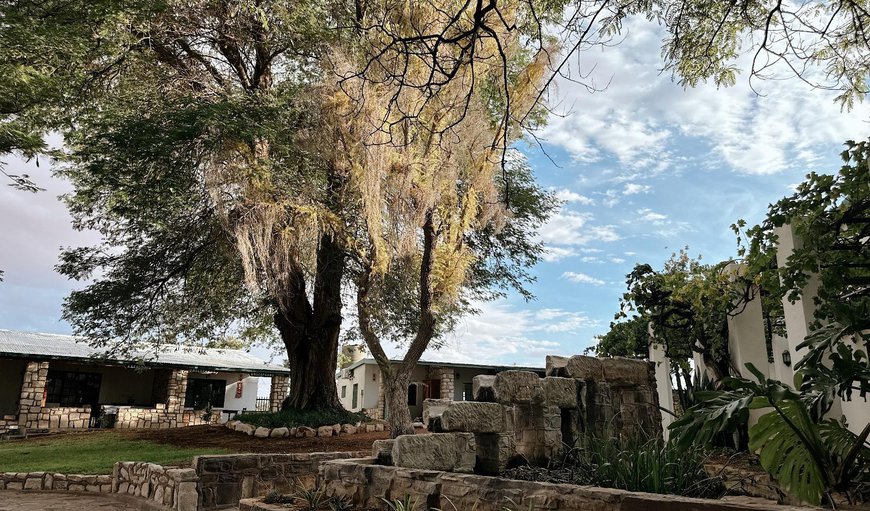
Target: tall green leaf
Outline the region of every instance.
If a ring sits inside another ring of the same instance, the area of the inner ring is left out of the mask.
[[[832,478],[824,446],[817,427],[812,421],[803,403],[797,400],[783,400],[776,403],[776,410],[762,416],[756,425],[750,428],[749,448],[758,452],[762,466],[775,478],[786,491],[801,500],[817,506],[827,488],[831,486]]]

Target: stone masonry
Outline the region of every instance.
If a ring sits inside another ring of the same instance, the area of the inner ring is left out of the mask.
[[[444,434],[424,437],[411,443],[401,441],[401,437],[393,444],[391,456],[397,467],[425,469],[433,453],[459,452],[471,445],[476,452],[475,473],[498,474],[514,462],[543,465],[567,446],[573,446],[593,438],[612,438],[625,439],[636,436],[655,436],[661,434],[661,419],[655,388],[654,370],[648,362],[633,359],[575,356],[570,358],[547,357],[547,377],[541,378],[533,372],[508,370],[493,376],[475,376],[473,386],[474,402],[448,402],[439,399],[424,403],[424,413],[429,430]],[[464,459],[456,456],[454,466],[443,470],[458,472],[471,471]],[[473,442],[466,437],[473,433]]]
[[[49,362],[34,362],[27,363],[23,378],[21,392],[19,400],[18,424],[23,427],[33,429],[65,428],[82,429],[89,426],[91,411],[89,407],[70,407],[44,408],[43,404],[49,367]]]
[[[271,383],[269,401],[269,405],[270,411],[275,412],[280,410],[283,402],[287,397],[289,389],[289,376],[283,375],[275,375],[271,377]]]

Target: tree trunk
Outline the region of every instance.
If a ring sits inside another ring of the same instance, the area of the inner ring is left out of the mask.
[[[385,373],[382,367],[382,377],[385,393],[385,401],[388,415],[387,417],[392,439],[402,435],[411,434],[415,433],[412,423],[412,419],[408,405],[408,388],[410,384],[410,370],[401,367],[396,370],[389,373]]]
[[[317,270],[315,278],[313,307],[309,301],[305,287],[304,275],[301,269],[296,270],[292,276],[285,296],[283,309],[275,315],[275,323],[279,330],[286,348],[291,371],[289,392],[283,407],[298,409],[343,409],[337,395],[335,378],[339,337],[342,318],[341,286],[346,257],[343,251],[328,233],[321,237],[317,253]]]

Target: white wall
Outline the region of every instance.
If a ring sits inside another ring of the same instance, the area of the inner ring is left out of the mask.
[[[240,411],[244,409],[251,411],[256,409],[256,401],[258,393],[258,377],[248,375],[244,373],[223,373],[205,374],[192,372],[188,374],[188,379],[201,379],[224,380],[226,381],[224,409],[235,410]],[[242,396],[236,399],[236,386],[239,381],[243,383]]]

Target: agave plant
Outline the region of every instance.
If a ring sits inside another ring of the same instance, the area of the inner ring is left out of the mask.
[[[768,379],[750,363],[746,368],[756,377],[757,382],[741,378],[727,378],[722,381],[723,391],[706,392],[698,396],[699,403],[687,410],[685,414],[671,425],[672,441],[681,447],[709,442],[716,434],[725,431],[744,421],[752,409],[770,409],[749,431],[749,448],[759,454],[761,465],[777,480],[784,490],[800,500],[817,505],[825,498],[832,503],[831,493],[836,492],[843,493],[852,502],[865,498],[870,484],[870,445],[867,441],[870,430],[870,423],[857,435],[850,431],[844,422],[831,419],[824,420],[809,410],[821,400],[816,392],[798,393],[779,381]]]

